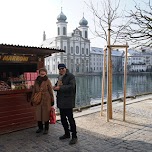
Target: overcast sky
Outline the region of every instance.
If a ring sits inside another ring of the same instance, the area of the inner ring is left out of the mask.
[[[88,21],[88,25],[91,30],[94,28],[92,18],[92,14],[91,14],[83,0],[0,0],[0,20],[1,18],[0,27],[0,43],[7,44],[21,45],[32,46],[39,46],[42,42],[43,35],[43,31],[47,32],[46,33],[46,38],[56,37],[57,33],[57,25],[56,27],[57,17],[61,12],[61,8],[62,6],[63,13],[67,16],[68,28],[68,33],[72,32],[75,28],[79,26],[79,22],[82,18],[83,17],[83,13],[84,11],[84,16]],[[91,46],[96,47],[102,47],[106,44],[102,44],[105,43],[100,39],[91,39],[94,37],[90,32],[89,37],[91,40]],[[134,0],[121,0],[121,5],[123,9],[125,4],[127,9],[129,10],[134,8]],[[98,1],[102,1],[100,0],[93,0],[93,2]],[[135,0],[139,2],[144,0]],[[85,0],[88,4],[89,0]]]

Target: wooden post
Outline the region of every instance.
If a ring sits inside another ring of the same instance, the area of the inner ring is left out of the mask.
[[[110,93],[109,100],[110,98],[109,103],[109,119],[112,119],[112,65],[111,52],[111,47],[110,50],[110,77],[109,82],[110,86],[109,90],[110,88],[109,92],[110,90]]]
[[[128,47],[129,47],[127,43],[125,44],[127,45],[110,45],[110,39],[109,39],[107,47],[108,47],[108,53],[107,57],[108,55],[107,60],[108,64],[107,69],[108,73],[107,71],[107,96],[108,94],[107,99],[107,121],[109,121],[109,119],[112,119],[112,67],[111,52],[111,48],[126,48],[125,53],[124,68],[124,98],[123,102],[124,100],[123,105],[123,121],[125,121],[126,105],[126,90],[127,74],[127,59]],[[110,31],[109,34],[108,36],[110,36]]]
[[[125,53],[125,57],[124,60],[125,58],[124,63],[124,96],[123,109],[123,121],[125,121],[126,105],[126,89],[127,75],[127,57],[128,47],[126,47]],[[127,44],[125,45],[127,46]]]
[[[109,49],[108,47],[107,55],[106,64],[107,62],[106,66],[107,64],[107,122],[109,122],[109,65],[108,61],[109,57]]]
[[[101,108],[101,113],[100,113],[102,117],[103,113],[103,108],[104,100],[104,96],[105,82],[105,77],[106,63],[106,52],[107,48],[104,49],[103,62],[103,66],[102,79],[102,95]]]
[[[112,70],[111,71],[112,67],[111,64],[112,66],[111,59],[111,54],[110,39],[110,32],[111,28],[110,30],[110,25],[109,23],[108,34],[108,47],[109,45],[108,50],[108,64],[107,79],[107,121],[109,121],[109,119],[112,119],[112,80],[111,82],[112,78],[112,72],[111,74]]]

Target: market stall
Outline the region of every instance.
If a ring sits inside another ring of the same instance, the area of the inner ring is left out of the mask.
[[[36,124],[34,113],[34,107],[31,106],[29,100],[30,102],[30,98],[32,91],[32,87],[36,78],[38,74],[38,69],[42,67],[44,67],[44,58],[50,56],[52,53],[63,52],[65,51],[61,50],[45,48],[33,47],[18,46],[12,45],[0,44],[0,134],[6,133],[35,126]]]

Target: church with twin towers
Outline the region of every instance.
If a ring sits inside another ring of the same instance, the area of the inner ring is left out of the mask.
[[[46,39],[46,35],[44,31],[43,36],[43,41],[41,45],[41,47],[45,47],[54,48],[65,50],[65,52],[63,53],[55,53],[45,59],[45,65],[48,72],[48,74],[58,74],[58,64],[60,63],[64,63],[71,73],[76,74],[84,74],[90,72],[90,62],[89,64],[90,56],[90,41],[88,38],[88,22],[83,15],[82,19],[79,22],[79,26],[74,29],[72,33],[68,33],[68,24],[66,14],[65,16],[63,12],[61,9],[61,13],[57,16],[57,23],[56,21],[57,26],[56,28],[57,32],[57,36],[52,38]]]

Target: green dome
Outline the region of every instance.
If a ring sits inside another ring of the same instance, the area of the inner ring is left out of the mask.
[[[61,13],[57,16],[57,20],[61,22],[61,21],[65,22],[67,18],[63,13],[61,10]]]
[[[80,20],[79,25],[82,26],[87,26],[88,22],[84,17]]]

